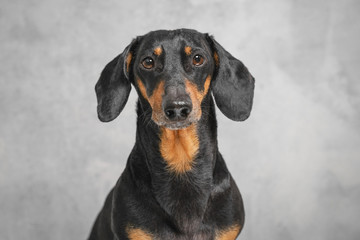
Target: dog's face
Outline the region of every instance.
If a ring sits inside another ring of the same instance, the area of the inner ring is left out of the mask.
[[[145,36],[142,40],[136,51],[136,56],[131,67],[134,74],[134,83],[140,94],[149,104],[152,110],[152,120],[160,126],[172,129],[178,129],[186,127],[200,119],[202,114],[201,109],[201,104],[204,98],[208,93],[214,69],[214,58],[210,47],[204,35],[193,31],[190,39],[188,35],[178,34],[171,34],[167,31],[153,32]]]
[[[219,108],[226,116],[233,120],[244,120],[249,116],[252,104],[254,85],[254,79],[243,64],[229,53],[209,35],[186,29],[170,31],[163,30],[151,32],[134,40],[123,52],[105,67],[96,86],[96,91],[98,99],[98,114],[101,121],[110,121],[117,117],[122,110],[129,95],[132,83],[138,92],[142,105],[150,108],[152,112],[152,119],[157,125],[172,129],[179,129],[184,128],[198,121],[202,115],[201,105],[208,94],[212,93]]]

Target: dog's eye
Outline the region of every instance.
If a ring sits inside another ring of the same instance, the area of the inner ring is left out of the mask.
[[[154,60],[150,57],[146,57],[142,62],[142,66],[147,69],[152,69],[154,66]]]
[[[204,57],[198,54],[194,56],[193,59],[193,63],[195,66],[199,66],[203,64],[204,60]]]

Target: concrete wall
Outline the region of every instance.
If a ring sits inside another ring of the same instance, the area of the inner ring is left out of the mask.
[[[127,46],[134,37],[156,29],[192,28],[212,34],[226,49],[245,63],[256,79],[255,100],[252,115],[247,121],[239,123],[227,119],[218,111],[220,148],[244,197],[247,216],[241,239],[254,240],[268,239],[353,240],[360,238],[360,172],[360,46],[360,2],[355,0],[270,1],[250,0],[231,1],[213,0],[157,1],[31,0],[2,0],[0,6],[0,240],[31,239],[42,240],[85,239],[106,196],[122,171],[135,139],[135,108],[136,97],[134,90],[120,118],[106,125],[97,119],[94,86],[103,67]]]

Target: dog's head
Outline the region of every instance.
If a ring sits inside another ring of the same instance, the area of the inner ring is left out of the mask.
[[[152,111],[152,119],[157,125],[172,129],[184,128],[198,121],[202,117],[201,104],[211,91],[217,105],[224,115],[233,120],[240,121],[247,119],[251,112],[254,87],[254,79],[242,62],[236,59],[211,37],[207,34],[203,34],[193,30],[181,29],[180,30],[168,31],[163,30],[151,32],[146,35],[137,38],[118,56],[107,65],[101,74],[100,78],[96,85],[96,91],[98,102],[98,115],[100,120],[106,122],[113,120],[119,115],[126,103],[130,92],[132,83],[138,92],[142,104],[150,107]]]

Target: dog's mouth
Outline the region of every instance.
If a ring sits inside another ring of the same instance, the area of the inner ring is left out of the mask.
[[[200,119],[201,114],[197,114],[198,112],[196,109],[190,113],[186,118],[180,119],[182,118],[173,119],[169,118],[163,111],[159,113],[154,111],[153,110],[152,117],[151,116],[153,122],[160,127],[163,127],[172,130],[177,130],[184,129],[195,123],[199,121]]]
[[[186,120],[184,121],[166,122],[167,121],[161,122],[157,122],[155,121],[156,124],[161,127],[164,127],[171,130],[177,130],[184,129],[188,127],[195,122],[193,121]]]

